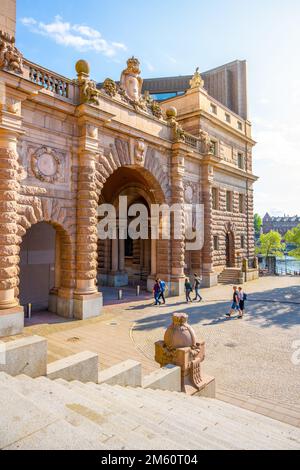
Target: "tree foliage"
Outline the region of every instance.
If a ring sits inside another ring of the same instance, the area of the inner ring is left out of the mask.
[[[290,254],[288,255],[298,258],[300,258],[300,225],[298,225],[298,226],[287,232],[285,236],[285,241],[292,244],[296,245],[296,248],[288,253]]]
[[[286,246],[282,241],[282,238],[280,233],[276,231],[271,231],[266,234],[261,234],[259,241],[259,245],[257,248],[257,253],[267,257],[270,256],[275,256],[282,257]]]
[[[258,237],[260,234],[260,232],[262,224],[262,219],[258,213],[254,214],[254,225],[255,233]]]

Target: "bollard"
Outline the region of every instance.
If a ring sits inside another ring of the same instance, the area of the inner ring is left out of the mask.
[[[140,296],[140,287],[138,284],[136,287],[136,296]]]
[[[32,305],[30,302],[28,305],[27,315],[28,313],[28,319],[31,319],[31,315]]]
[[[118,292],[118,300],[122,300],[123,294],[123,292],[121,288]]]

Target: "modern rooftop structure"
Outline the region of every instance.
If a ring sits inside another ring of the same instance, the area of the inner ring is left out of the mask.
[[[248,118],[247,95],[247,65],[246,61],[237,60],[232,62],[205,72],[201,74],[204,84],[204,88],[207,90],[208,94],[235,113],[246,120]],[[185,76],[164,77],[148,79],[144,79],[143,88],[143,92],[149,92],[156,100],[160,101],[175,97],[179,95],[183,95],[189,88],[192,75]]]

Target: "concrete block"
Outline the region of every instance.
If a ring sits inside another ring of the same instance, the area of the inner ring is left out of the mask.
[[[136,387],[142,387],[142,372],[141,363],[133,360],[128,360],[112,367],[99,372],[98,377],[98,384],[105,383],[112,385],[116,385]]]
[[[34,378],[45,375],[47,370],[47,339],[37,336],[32,336],[5,343],[1,343],[5,350],[1,353],[2,359],[0,362],[0,372],[4,372],[12,376],[16,376],[22,374],[24,374]]]
[[[99,316],[101,312],[103,305],[103,298],[101,293],[86,296],[80,295],[74,296],[73,304],[74,308],[74,318],[81,320]]]
[[[12,336],[14,335],[21,334],[23,330],[24,326],[24,311],[23,307],[17,307],[1,311],[0,312],[0,337]]]
[[[169,365],[157,370],[145,377],[144,377],[142,386],[145,388],[174,391],[181,392],[181,368],[173,365]]]
[[[80,353],[73,355],[51,363],[47,367],[47,377],[52,380],[58,379],[60,378],[69,381],[77,380],[84,383],[88,382],[92,382],[97,383],[98,379],[98,356],[96,353],[85,351]]]

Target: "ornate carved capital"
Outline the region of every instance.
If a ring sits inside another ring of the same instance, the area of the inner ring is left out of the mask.
[[[4,32],[0,30],[0,69],[6,70],[12,72],[19,74],[23,74],[23,57],[15,45],[15,38]]]

